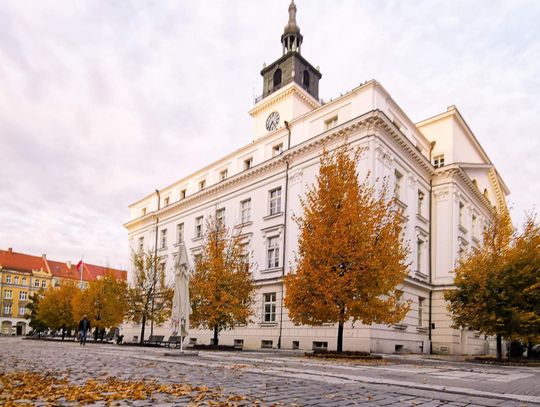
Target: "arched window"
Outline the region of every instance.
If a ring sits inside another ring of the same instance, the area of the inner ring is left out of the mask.
[[[304,70],[303,75],[303,85],[305,88],[309,88],[310,80],[310,76],[308,70]]]
[[[273,78],[273,87],[276,88],[281,85],[282,79],[282,73],[281,69],[278,68],[274,73]]]

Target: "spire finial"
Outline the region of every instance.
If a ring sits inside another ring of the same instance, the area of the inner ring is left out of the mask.
[[[297,9],[296,5],[293,0],[291,0],[288,10],[289,15],[289,19],[287,24],[284,29],[284,32],[281,38],[284,53],[291,51],[296,51],[300,54],[300,47],[303,39],[300,33],[300,29],[296,21],[296,15]]]

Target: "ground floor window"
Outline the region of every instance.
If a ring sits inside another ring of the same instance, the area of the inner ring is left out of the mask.
[[[264,309],[263,322],[275,322],[276,314],[276,293],[264,293],[263,296],[263,305]]]
[[[271,340],[262,340],[261,343],[261,348],[266,349],[271,349],[273,346],[273,341]]]

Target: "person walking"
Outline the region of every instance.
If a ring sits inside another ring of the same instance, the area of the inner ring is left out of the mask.
[[[84,315],[82,320],[80,321],[78,326],[80,343],[81,346],[85,346],[86,341],[87,337],[87,334],[91,327],[90,321],[88,320],[86,315]]]

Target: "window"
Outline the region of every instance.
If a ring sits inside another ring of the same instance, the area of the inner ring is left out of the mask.
[[[26,307],[24,306],[20,306],[19,309],[19,314],[20,316],[24,316],[26,313]]]
[[[182,243],[184,240],[184,223],[179,223],[181,224],[177,224],[176,231],[177,229],[177,243]]]
[[[272,151],[272,156],[274,157],[280,155],[283,151],[283,143],[280,143],[280,144],[273,146]]]
[[[170,198],[169,197],[165,197],[164,200],[164,206],[168,206],[170,202]]]
[[[434,167],[437,168],[443,167],[445,163],[444,155],[438,155],[434,157],[433,162]]]
[[[11,276],[9,275],[7,275],[5,280],[6,284],[11,284]]]
[[[19,294],[19,300],[24,301],[28,300],[27,299],[27,292],[23,291],[22,290]]]
[[[4,305],[4,315],[11,315],[11,305]]]
[[[275,322],[276,318],[276,293],[264,293],[263,296],[263,301],[264,313],[263,322]]]
[[[423,210],[424,194],[422,191],[418,191],[418,196],[417,200],[418,200],[417,204],[418,208],[417,209],[417,213],[420,215],[422,215]]]
[[[303,75],[303,85],[305,89],[309,88],[310,80],[310,76],[308,70],[304,70]]]
[[[424,325],[424,312],[425,302],[425,298],[421,297],[418,297],[418,325],[419,327],[423,327]]]
[[[459,225],[461,226],[465,226],[463,225],[464,217],[463,219],[464,208],[464,204],[461,202],[459,202],[459,215],[458,220],[459,218]]]
[[[246,271],[249,271],[250,265],[250,253],[248,249],[248,244],[244,244],[241,246],[241,250],[243,254],[243,258],[244,266]]]
[[[240,202],[240,213],[241,223],[246,223],[250,221],[251,217],[251,199],[247,199],[245,200]]]
[[[19,283],[19,278],[20,277],[16,276],[14,278],[14,284],[18,285]]]
[[[282,211],[281,210],[281,188],[282,187],[271,190],[269,193],[270,201],[270,213],[268,214],[273,215],[277,214]]]
[[[228,175],[228,170],[226,169],[224,170],[223,170],[219,173],[219,177],[220,181],[222,181],[226,179]]]
[[[300,348],[299,343],[299,341],[292,341],[292,349],[294,350],[298,350]]]
[[[335,116],[325,121],[325,130],[328,130],[333,128],[337,126],[338,120],[338,116]]]
[[[26,285],[26,280],[27,282],[26,277],[22,277],[21,282],[22,285]]]
[[[221,208],[217,210],[216,211],[216,221],[218,225],[223,226],[225,225],[225,208]]]
[[[417,270],[418,272],[422,272],[423,268],[422,269],[422,265],[423,249],[424,241],[420,239],[418,239],[417,242],[417,251],[416,256],[417,266]]]
[[[278,237],[272,237],[267,239],[267,266],[270,270],[270,268],[275,268],[279,267],[279,248]]]
[[[261,343],[261,348],[266,349],[272,349],[273,345],[273,341],[271,340],[262,340]]]
[[[34,282],[34,287],[40,288],[39,287],[39,280],[35,279]]]
[[[161,243],[160,248],[162,249],[166,249],[167,245],[167,229],[163,229],[162,231],[161,229]]]
[[[401,187],[403,176],[400,172],[396,170],[395,173],[394,193],[394,197],[397,199],[400,199],[401,197]]]
[[[4,298],[7,299],[13,299],[13,294],[12,290],[5,290],[4,293]]]
[[[42,280],[41,285],[42,288],[46,288],[46,281],[44,280]]]
[[[458,253],[458,260],[460,261],[464,259],[465,254],[465,250],[462,245],[461,247],[460,245]]]
[[[253,157],[252,159],[251,157],[245,160],[244,161],[244,170],[248,170],[248,169],[252,168],[253,164]]]
[[[139,237],[138,242],[138,248],[139,252],[143,252],[144,248],[144,237]]]
[[[199,182],[199,190],[201,190],[205,188],[206,186],[206,180],[203,180]]]
[[[477,229],[477,217],[473,213],[471,222],[472,224],[472,234],[475,238],[476,237]]]
[[[141,210],[141,216],[145,216],[147,213],[147,208],[145,207],[144,206]]]
[[[197,217],[195,220],[195,238],[201,238],[203,234],[203,217],[201,216],[202,217]]]
[[[273,87],[274,89],[281,85],[282,77],[282,73],[281,69],[278,68],[274,73],[273,76]]]
[[[186,198],[186,189],[184,189],[180,191],[180,198],[181,200]]]

